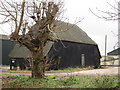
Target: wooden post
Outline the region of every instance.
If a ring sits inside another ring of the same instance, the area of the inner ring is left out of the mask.
[[[81,62],[82,66],[85,66],[85,54],[81,54],[81,58],[82,64]]]

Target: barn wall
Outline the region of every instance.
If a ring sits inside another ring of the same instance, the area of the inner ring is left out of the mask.
[[[94,49],[95,63],[95,66],[99,66],[100,64],[100,60],[101,56],[98,46],[95,46]]]
[[[2,65],[10,65],[10,58],[8,56],[11,51],[15,45],[15,43],[10,41],[11,40],[1,40],[2,42],[2,53],[1,51],[2,55]]]
[[[73,67],[80,66],[82,65],[81,58],[82,58],[81,55],[84,54],[85,56],[85,66],[94,66],[99,62],[100,58],[99,59],[95,59],[99,57],[100,57],[98,53],[100,53],[97,51],[99,51],[97,47],[96,49],[97,45],[83,44],[70,42],[64,41],[62,43],[60,42],[56,42],[53,46],[49,54],[51,58],[52,59],[57,60],[56,57],[60,57],[61,58],[60,61],[60,68],[63,69],[61,68]],[[55,68],[55,65],[54,66]]]

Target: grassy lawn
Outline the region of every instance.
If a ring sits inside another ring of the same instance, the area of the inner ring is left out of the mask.
[[[9,67],[9,65],[0,65],[0,67]]]
[[[32,78],[31,79],[29,75],[21,75],[17,76],[6,76],[2,78],[3,82],[2,84],[3,88],[120,88],[119,83],[120,85],[120,82],[118,82],[118,76],[79,76],[63,77],[51,77],[51,76],[43,78],[44,79],[38,79]]]
[[[78,68],[66,68],[62,70],[54,70],[46,71],[46,73],[59,72],[73,72],[77,71],[90,70],[94,68],[89,67],[85,68],[81,68],[77,67]],[[8,71],[3,71],[1,72],[14,73],[31,73],[31,71],[29,70],[6,70]]]

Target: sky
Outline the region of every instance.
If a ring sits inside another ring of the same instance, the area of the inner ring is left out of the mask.
[[[101,19],[97,17],[90,12],[89,8],[96,14],[101,15],[105,15],[101,13],[103,12],[98,12],[96,8],[97,8],[104,11],[111,10],[111,6],[110,6],[106,3],[108,2],[113,5],[117,5],[116,4],[115,0],[67,0],[63,0],[64,2],[64,6],[65,4],[64,9],[65,9],[64,16],[68,18],[69,19],[69,23],[76,23],[74,22],[81,20],[78,18],[85,18],[80,22],[76,24],[81,28],[81,29],[87,33],[89,37],[97,43],[100,51],[101,55],[103,55],[105,54],[104,50],[105,52],[105,35],[107,35],[107,52],[109,52],[113,50],[115,49],[113,48],[118,41],[118,36],[117,38],[118,30],[118,22],[116,21],[106,21],[103,19]],[[6,35],[10,34],[11,30],[11,28],[6,24],[4,25],[0,25],[0,34],[8,34]],[[118,0],[116,0],[116,1],[120,1]]]

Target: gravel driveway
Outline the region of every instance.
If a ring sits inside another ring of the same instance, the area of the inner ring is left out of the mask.
[[[89,70],[81,71],[73,72],[59,73],[47,73],[44,75],[49,76],[47,75],[56,76],[67,76],[80,75],[93,75],[91,76],[96,75],[120,75],[120,70],[119,72],[120,68],[120,67],[107,67],[109,68],[101,69],[97,69]],[[1,72],[0,74],[4,74],[15,75],[32,75],[29,73],[9,73]],[[4,69],[5,71],[5,68]]]
[[[110,68],[102,69],[95,69],[91,70],[79,71],[75,72],[63,73],[47,73],[46,75],[60,76],[66,76],[79,75],[93,75],[91,76],[96,75],[118,75],[119,74],[120,76],[119,72],[120,73],[118,70],[119,70],[120,68],[118,69],[118,67],[108,67]]]

